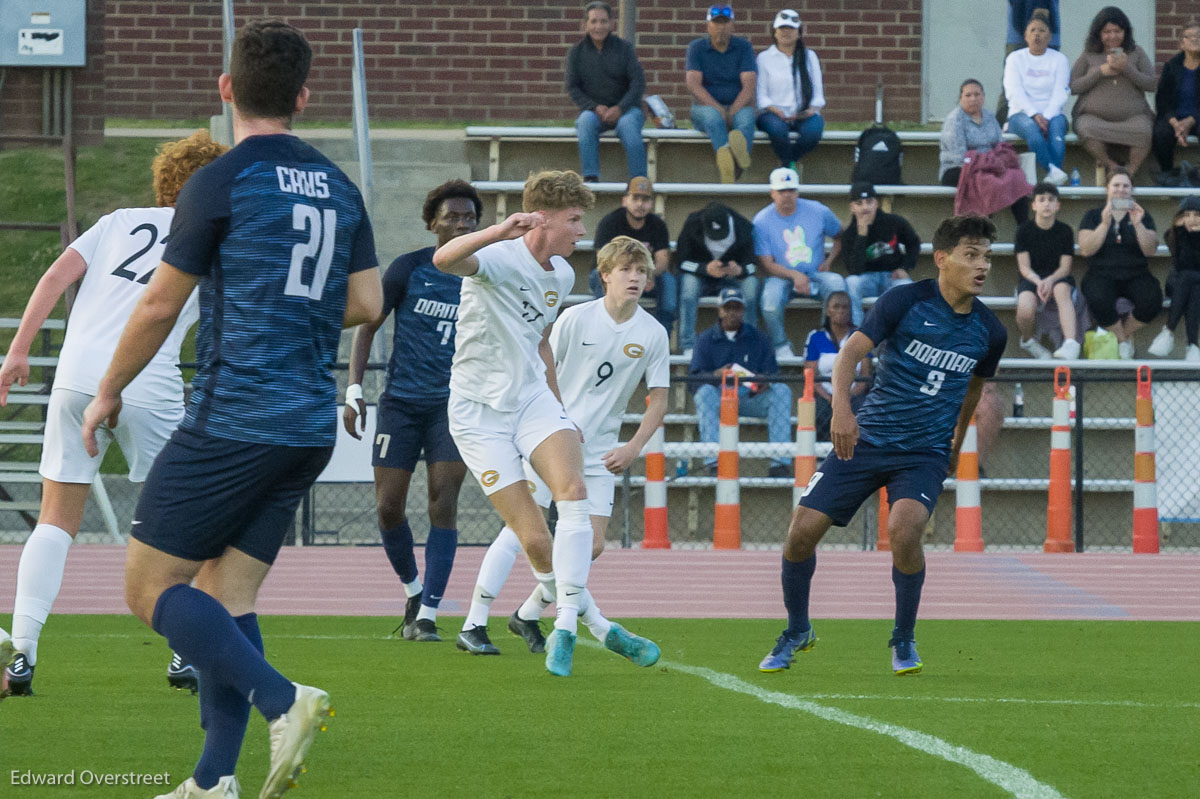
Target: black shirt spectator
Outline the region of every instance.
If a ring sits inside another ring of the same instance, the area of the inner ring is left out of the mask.
[[[1058,220],[1046,231],[1038,226],[1035,220],[1030,220],[1018,227],[1015,237],[1014,253],[1027,252],[1030,258],[1030,267],[1040,278],[1046,278],[1058,270],[1063,255],[1074,255],[1074,234],[1070,226]],[[1096,214],[1097,226],[1099,221],[1099,209],[1093,209]]]
[[[566,89],[572,100],[582,110],[592,110],[598,105],[619,106],[622,112],[640,105],[645,88],[644,74],[632,45],[611,32],[598,50],[589,37],[575,44],[568,53],[566,68]]]
[[[1149,262],[1147,257],[1142,251],[1129,213],[1122,215],[1119,223],[1110,225],[1103,244],[1088,260],[1088,271],[1119,279],[1125,279],[1149,270]],[[1079,225],[1079,230],[1095,230],[1101,226],[1101,209],[1095,208],[1086,211]],[[1150,213],[1146,212],[1143,217],[1143,224],[1145,228],[1152,231],[1156,230],[1154,221]]]
[[[911,274],[917,263],[921,242],[919,237],[907,220],[900,216],[878,211],[865,236],[860,236],[854,221],[847,225],[839,235],[842,242],[842,259],[848,274],[853,275],[902,269]]]

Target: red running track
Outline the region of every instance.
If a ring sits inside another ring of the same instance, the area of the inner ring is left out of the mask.
[[[1108,619],[1200,621],[1200,557],[1188,555],[981,553],[928,552],[928,574],[921,606],[922,619]],[[609,550],[594,565],[588,584],[605,614],[614,617],[769,618],[783,616],[778,551],[634,550]],[[403,594],[381,547],[310,547],[284,549],[263,587],[258,612],[268,614],[403,615]],[[876,552],[832,551],[819,553],[811,611],[817,618],[891,618],[893,609],[889,554]],[[91,545],[72,548],[55,613],[125,613],[122,583],[123,547]],[[460,548],[442,609],[444,615],[465,615],[483,547]],[[520,557],[509,582],[493,607],[505,616],[531,591],[534,581],[524,560]],[[19,546],[0,546],[0,611],[12,609]]]

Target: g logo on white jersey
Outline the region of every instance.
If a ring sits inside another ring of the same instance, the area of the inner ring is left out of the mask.
[[[623,348],[623,352],[629,357],[635,359],[643,357],[645,353],[645,349],[642,345],[635,343],[630,343]]]
[[[486,487],[492,487],[499,479],[499,475],[497,471],[493,470],[487,470],[481,475],[480,482]]]
[[[545,293],[544,298],[548,307],[553,308],[559,303],[559,295],[556,291],[550,290]]]

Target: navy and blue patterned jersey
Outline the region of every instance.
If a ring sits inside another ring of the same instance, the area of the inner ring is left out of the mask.
[[[401,255],[394,260],[384,275],[384,315],[394,310],[394,344],[387,370],[387,386],[384,396],[413,399],[448,399],[451,364],[455,349],[455,332],[458,315],[462,278],[442,272],[433,265],[434,246]]]
[[[372,232],[359,191],[341,171],[315,149],[291,135],[252,136],[192,176],[180,193],[163,261],[199,278],[200,318],[196,340],[197,371],[193,392],[181,427],[224,439],[291,446],[329,446],[335,442],[338,404],[333,373],[346,303],[348,274],[377,266]]]
[[[873,307],[860,330],[877,346],[878,363],[873,385],[857,415],[861,438],[876,446],[910,451],[927,450],[949,453],[957,421],[971,377],[992,378],[1006,344],[1007,331],[993,313],[976,297],[969,313],[957,314],[941,296],[936,279],[930,279],[888,290]]]

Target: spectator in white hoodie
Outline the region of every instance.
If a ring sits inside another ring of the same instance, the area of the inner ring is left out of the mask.
[[[772,33],[775,43],[757,56],[757,127],[767,135],[781,166],[795,168],[796,163],[817,146],[823,134],[824,122],[820,112],[826,103],[819,60],[815,52],[806,48],[801,37],[802,24],[798,13],[790,8],[778,12],[772,24]],[[798,137],[795,143],[790,142],[790,132],[795,132]]]
[[[1035,155],[1039,166],[1046,170],[1046,181],[1054,185],[1063,185],[1069,179],[1061,167],[1065,156],[1065,138],[1069,124],[1061,109],[1069,96],[1070,65],[1065,55],[1049,47],[1051,34],[1044,10],[1038,9],[1025,27],[1025,40],[1028,46],[1010,54],[1005,62],[1004,88],[1009,110],[1008,129],[1024,138],[1029,148]]]

